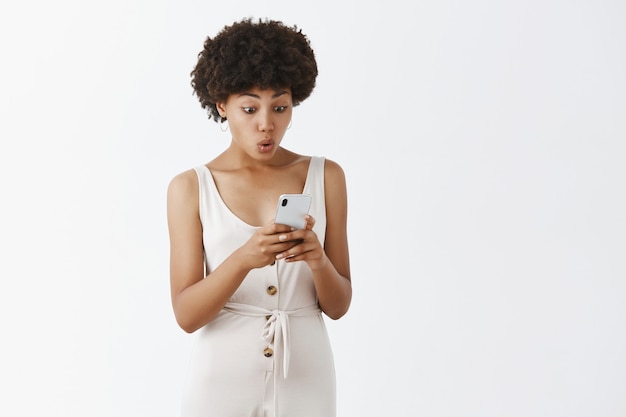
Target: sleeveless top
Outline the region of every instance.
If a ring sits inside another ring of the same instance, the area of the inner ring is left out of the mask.
[[[288,263],[278,259],[274,264],[251,270],[225,306],[215,318],[198,331],[198,342],[190,364],[190,380],[183,409],[190,410],[183,415],[219,415],[221,398],[234,388],[226,386],[224,375],[239,374],[239,380],[259,381],[260,386],[254,385],[239,388],[253,393],[250,398],[269,396],[256,405],[246,404],[241,400],[239,415],[256,415],[251,410],[264,409],[268,415],[280,416],[279,405],[285,410],[303,406],[295,403],[293,390],[300,386],[302,381],[309,381],[309,392],[296,394],[311,396],[310,413],[314,412],[312,405],[325,400],[327,408],[315,415],[334,416],[334,368],[331,350],[314,286],[312,272],[305,262]],[[202,228],[206,275],[210,274],[229,256],[246,242],[258,228],[247,223],[233,213],[223,201],[210,171],[205,165],[194,167],[199,181],[199,211]],[[309,213],[315,218],[314,231],[323,245],[326,228],[326,218],[324,184],[324,170],[325,158],[313,156],[310,161],[302,193],[313,196]],[[235,405],[223,402],[221,415],[229,415]],[[264,381],[256,375],[261,373],[272,376]],[[296,348],[292,351],[292,335],[298,339],[294,341]],[[315,358],[315,370],[310,369],[312,358]],[[303,397],[297,400],[302,403]]]
[[[311,272],[305,262],[286,263],[278,261],[275,265],[251,270],[241,285],[233,295],[229,302],[250,305],[254,305],[271,310],[293,310],[317,303]],[[226,205],[220,195],[209,169],[203,165],[195,168],[200,184],[199,190],[200,216],[202,226],[206,274],[210,273],[237,249],[243,245],[258,228],[248,224],[235,215]],[[316,219],[313,230],[323,244],[325,238],[326,222],[324,183],[324,158],[313,156],[310,161],[305,184],[302,192],[313,196],[309,213]],[[259,297],[270,285],[281,290],[280,297]],[[297,281],[289,278],[294,276],[299,276]]]

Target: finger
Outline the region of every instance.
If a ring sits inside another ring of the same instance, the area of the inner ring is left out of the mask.
[[[289,232],[295,231],[296,229],[292,227],[287,225],[279,224],[272,223],[268,228],[268,234],[288,233]]]
[[[274,245],[273,246],[271,250],[275,257],[276,257],[276,255],[281,253],[285,253],[291,250],[300,243],[298,242],[292,241],[290,242],[278,243]]]
[[[306,215],[305,216],[305,220],[306,222],[305,229],[310,230],[312,230],[316,222],[314,217],[308,214]]]
[[[304,241],[304,237],[300,237],[299,235],[302,234],[297,232],[279,234],[277,238],[278,240],[277,244],[278,243],[284,243],[291,242],[297,244],[302,243],[300,242]]]
[[[282,251],[275,256],[277,260],[283,259],[287,260],[285,259],[295,260],[295,258],[299,259],[305,254],[310,251],[314,249],[314,245],[300,243],[294,245],[290,248],[286,250]]]
[[[292,227],[287,225],[279,224],[275,223],[273,219],[262,225],[261,229],[264,234],[272,235],[278,233],[283,233],[296,230],[296,229]]]
[[[286,262],[291,262],[304,261],[308,259],[311,252],[310,250],[306,250],[298,253],[297,254],[293,254],[282,259]]]
[[[277,253],[275,257],[277,261],[278,260],[285,259],[295,255],[292,255],[290,251],[291,250],[285,250],[287,251],[284,251]]]

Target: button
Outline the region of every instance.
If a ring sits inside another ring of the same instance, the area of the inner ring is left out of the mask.
[[[274,286],[269,286],[267,289],[267,293],[270,295],[275,295],[277,292],[277,288]]]
[[[268,347],[269,348],[264,349],[263,354],[264,352],[264,356],[268,358],[272,356],[273,355],[273,351],[272,349]]]

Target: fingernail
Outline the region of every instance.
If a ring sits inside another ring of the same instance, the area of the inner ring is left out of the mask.
[[[279,237],[279,241],[280,239],[281,241],[286,239],[288,237],[285,235],[280,235]]]
[[[277,254],[276,257],[276,259],[282,259],[284,256],[282,253],[281,254]]]

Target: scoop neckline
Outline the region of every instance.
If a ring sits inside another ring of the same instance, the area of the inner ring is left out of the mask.
[[[245,221],[231,210],[229,206],[224,201],[215,182],[211,169],[207,165],[203,164],[202,166],[207,172],[212,186],[217,196],[217,198],[220,204],[230,216],[237,220],[241,224],[249,228],[258,229],[263,226],[255,226],[250,224]],[[313,161],[314,157],[312,155],[309,159],[309,165],[307,169],[307,173],[302,193],[306,193],[309,184],[309,180],[311,172],[313,165]]]

